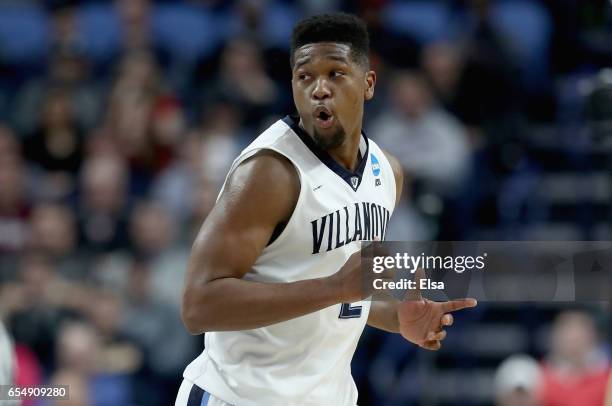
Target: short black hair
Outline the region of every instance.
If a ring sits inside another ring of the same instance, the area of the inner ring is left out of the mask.
[[[298,22],[294,28],[292,34],[290,61],[292,68],[294,64],[294,54],[297,49],[304,45],[313,43],[326,42],[340,43],[349,45],[351,50],[351,55],[354,61],[365,67],[369,67],[369,36],[365,22],[357,16],[345,13],[335,13],[333,14],[325,14],[308,17]]]

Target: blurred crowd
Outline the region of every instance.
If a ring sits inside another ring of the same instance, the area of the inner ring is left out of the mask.
[[[516,354],[510,357],[499,366],[494,381],[497,406],[580,405],[609,405],[612,400],[612,377],[605,348],[602,344],[596,321],[588,312],[571,310],[561,313],[554,322],[550,334],[549,352],[541,363],[524,354]]]
[[[184,0],[179,2],[143,0],[0,0],[0,316],[15,344],[16,381],[22,384],[70,383],[71,404],[118,405],[171,405],[185,365],[201,351],[202,338],[189,336],[182,326],[178,309],[191,241],[211,208],[232,160],[255,136],[275,120],[293,112],[288,49],[291,27],[302,15],[341,10],[356,13],[367,21],[371,36],[371,63],[378,75],[375,99],[366,105],[365,133],[399,157],[406,173],[405,196],[394,217],[389,238],[399,240],[454,240],[482,238],[484,229],[491,240],[518,237],[507,229],[523,219],[527,197],[535,187],[529,176],[540,164],[530,155],[531,135],[536,129],[551,129],[559,145],[589,145],[611,134],[612,66],[612,7],[607,0],[449,0],[420,1],[378,0]],[[580,239],[594,238],[587,226]]]

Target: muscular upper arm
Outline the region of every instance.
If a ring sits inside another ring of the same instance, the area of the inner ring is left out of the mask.
[[[288,220],[293,212],[299,193],[299,178],[295,168],[288,159],[272,151],[262,151],[244,162],[235,169],[228,181],[221,196],[202,226],[194,243],[190,259],[186,288],[193,287],[221,278],[240,278],[249,271],[259,255],[269,241],[276,226]]]
[[[384,151],[388,161],[393,171],[396,185],[396,198],[395,207],[397,207],[401,198],[402,190],[403,190],[404,178],[403,170],[401,165],[397,159],[387,151]]]

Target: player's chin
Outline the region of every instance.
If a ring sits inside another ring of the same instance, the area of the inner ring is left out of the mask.
[[[341,127],[336,128],[332,128],[321,131],[317,128],[315,128],[315,141],[318,147],[325,150],[332,149],[337,147],[341,145],[344,141],[344,134]]]
[[[338,129],[336,126],[328,128],[322,128],[315,126],[315,133],[321,138],[327,141],[331,141],[336,135],[338,133]]]

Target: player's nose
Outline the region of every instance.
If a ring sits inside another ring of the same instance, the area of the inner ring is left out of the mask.
[[[331,97],[331,90],[326,80],[322,78],[320,78],[316,80],[312,93],[312,98],[316,100],[319,100]]]

